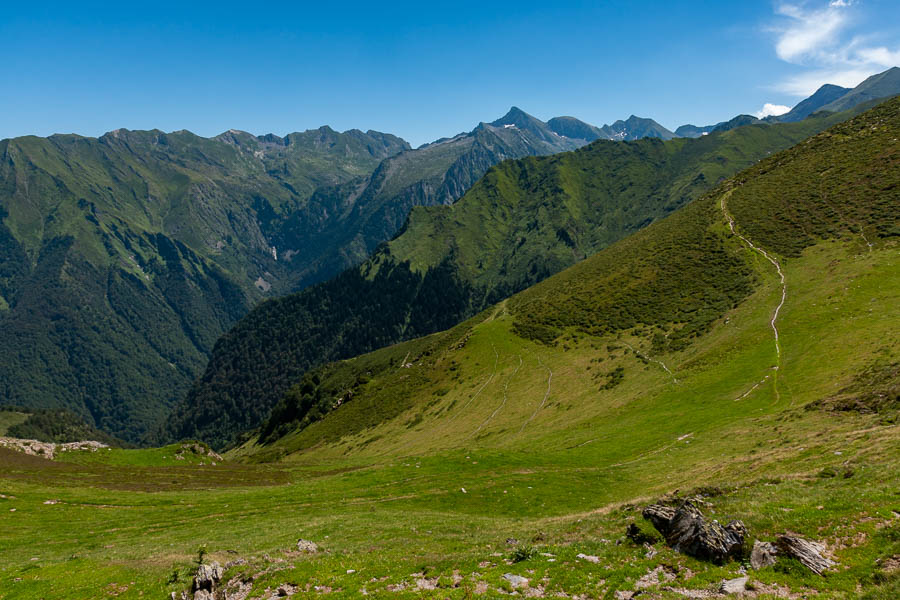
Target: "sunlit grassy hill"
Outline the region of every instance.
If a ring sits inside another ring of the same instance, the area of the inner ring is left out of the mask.
[[[205,372],[163,426],[161,439],[203,439],[219,448],[229,443],[240,431],[259,425],[286,390],[314,366],[452,327],[504,298],[572,265],[677,210],[735,172],[850,117],[851,113],[822,115],[798,123],[748,126],[695,139],[645,139],[632,142],[599,141],[573,152],[505,162],[493,168],[453,205],[413,209],[403,233],[384,245],[361,266],[296,294],[263,303],[218,340]]]
[[[261,432],[266,444],[244,446],[267,455],[315,447],[315,453],[384,453],[459,447],[525,447],[577,443],[596,431],[599,418],[615,451],[632,452],[609,428],[629,437],[641,430],[641,443],[660,432],[644,420],[688,423],[707,410],[711,418],[692,427],[720,427],[720,420],[757,411],[776,412],[831,396],[873,365],[895,363],[898,220],[900,216],[898,155],[898,103],[894,101],[753,166],[676,213],[444,333],[401,344],[312,372],[289,392]],[[629,427],[612,426],[623,419],[635,419]],[[781,335],[776,353],[775,330]],[[870,344],[849,341],[870,338]],[[835,322],[855,324],[836,328]]]

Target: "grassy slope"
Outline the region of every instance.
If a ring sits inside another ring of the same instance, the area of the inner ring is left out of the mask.
[[[641,520],[634,506],[678,489],[708,488],[705,511],[719,519],[743,518],[756,540],[791,531],[825,542],[841,567],[820,579],[793,562],[750,574],[752,586],[766,599],[789,591],[824,598],[894,598],[900,589],[900,579],[876,562],[900,554],[900,439],[896,405],[871,414],[822,410],[815,402],[848,393],[871,365],[900,361],[900,252],[895,234],[876,226],[897,218],[896,192],[900,102],[893,102],[788,154],[779,155],[677,215],[700,216],[731,259],[747,266],[752,288],[737,306],[728,307],[684,346],[653,355],[655,322],[588,333],[562,323],[557,343],[545,344],[512,333],[528,297],[567,299],[573,273],[603,289],[605,279],[587,275],[605,253],[640,261],[641,252],[629,240],[444,334],[416,340],[334,365],[321,373],[319,387],[350,380],[357,393],[324,419],[267,447],[243,446],[231,458],[255,460],[293,453],[278,464],[171,467],[55,464],[0,452],[0,596],[30,598],[159,596],[187,587],[190,561],[201,544],[219,561],[246,556],[251,564],[231,569],[230,575],[265,572],[254,581],[254,598],[282,583],[330,588],[332,598],[391,591],[391,597],[469,597],[486,585],[489,597],[506,588],[503,573],[521,574],[545,591],[611,598],[615,590],[634,590],[637,579],[662,564],[675,574],[673,586],[711,591],[738,572],[738,563],[714,566],[682,556],[657,543],[655,557],[622,537],[627,523]],[[802,249],[764,224],[796,222],[783,212],[766,210],[786,197],[799,215],[814,215],[826,200],[780,184],[811,174],[810,185],[847,183],[840,197],[841,216],[808,221],[810,236]],[[759,232],[777,247],[789,294],[777,320],[783,355],[777,360],[770,320],[782,293],[773,265],[729,234],[720,203],[724,197],[741,233]],[[530,543],[549,554],[508,565],[508,536]],[[287,552],[299,536],[319,542],[327,551],[312,557]],[[887,206],[866,241],[857,231],[872,207]],[[672,217],[635,238],[640,247],[681,217]],[[866,379],[868,389],[897,384],[889,368],[885,379]],[[823,175],[815,165],[844,163],[844,168]],[[117,462],[136,464],[147,451],[136,451]],[[597,565],[575,558],[578,552],[598,556]],[[440,586],[434,591],[416,589],[419,580]],[[553,311],[532,312],[532,319],[546,321]],[[687,289],[705,287],[702,281],[682,280]],[[678,597],[657,589],[655,598]]]
[[[573,264],[677,209],[728,175],[850,116],[842,113],[791,124],[750,126],[694,140],[644,140],[626,143],[600,141],[570,153],[505,162],[490,170],[464,197],[451,206],[413,209],[405,231],[357,269],[294,295],[262,304],[218,341],[206,371],[167,423],[169,438],[201,438],[219,447],[228,443],[238,431],[257,425],[290,386],[313,366],[447,328],[495,302]]]

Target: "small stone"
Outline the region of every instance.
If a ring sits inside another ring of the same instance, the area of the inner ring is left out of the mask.
[[[757,540],[754,544],[751,554],[750,561],[751,567],[755,570],[759,570],[774,565],[776,561],[777,549],[773,544],[766,542],[761,542]]]
[[[517,539],[511,537],[506,539],[506,544],[509,545],[514,546],[518,544],[519,543]]]
[[[745,576],[723,581],[720,587],[720,593],[729,594],[743,594],[746,590],[746,585],[750,578]]]
[[[307,540],[299,539],[297,543],[297,551],[304,553],[317,553],[319,549],[317,543]]]
[[[437,585],[437,579],[433,578],[421,578],[416,581],[416,586],[418,590],[432,590],[436,589]]]
[[[513,589],[517,589],[527,587],[530,581],[527,578],[517,575],[507,573],[502,576],[505,579],[510,583]]]
[[[600,561],[599,557],[592,555],[588,555],[580,553],[575,556],[579,559],[596,564],[598,564]]]

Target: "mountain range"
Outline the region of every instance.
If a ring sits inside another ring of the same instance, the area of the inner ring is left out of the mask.
[[[404,230],[360,266],[295,294],[263,303],[218,340],[206,370],[183,402],[166,421],[156,440],[199,438],[221,448],[243,431],[260,423],[291,385],[311,367],[330,360],[348,358],[384,346],[445,329],[628,236],[690,202],[733,173],[853,115],[852,111],[838,114],[826,113],[797,123],[767,124],[724,131],[697,139],[646,139],[625,143],[599,140],[579,150],[547,157],[504,162],[492,169],[455,205],[413,209]]]
[[[756,415],[811,404],[789,419],[801,419],[831,402],[858,402],[856,410],[878,411],[897,405],[897,368],[896,307],[897,243],[900,238],[900,147],[893,141],[900,130],[900,99],[892,100],[755,164],[662,219],[450,329],[311,370],[287,392],[264,423],[238,450],[242,457],[266,461],[314,449],[317,457],[406,455],[465,448],[466,453],[529,447],[562,453],[595,441],[606,461],[633,457],[635,440],[668,432],[647,447],[710,435],[721,441],[715,422],[759,419]],[[848,355],[843,345],[850,338],[872,345]],[[588,161],[597,158],[586,149],[573,153]],[[837,321],[852,322],[853,327],[830,327]]]
[[[514,108],[503,120],[477,126],[472,132],[414,149],[397,136],[371,131],[336,132],[327,127],[285,136],[258,136],[232,130],[210,139],[180,132],[116,130],[98,138],[63,135],[18,138],[0,141],[0,318],[0,395],[9,403],[34,408],[68,408],[103,430],[134,442],[168,412],[202,370],[217,337],[261,299],[302,288],[360,262],[379,243],[397,233],[412,205],[452,203],[492,165],[509,158],[571,150],[588,141],[559,135],[539,121]]]
[[[676,129],[674,135],[681,137],[697,137],[715,131],[722,131],[749,124],[763,123],[796,122],[804,119],[818,111],[839,112],[851,109],[860,104],[879,98],[888,98],[900,93],[900,68],[894,67],[881,73],[870,76],[854,88],[847,88],[831,84],[824,84],[811,96],[798,103],[787,113],[777,116],[771,116],[760,119],[752,115],[742,114],[730,120],[707,126],[683,125]]]
[[[326,127],[279,137],[231,130],[213,138],[178,132],[116,130],[98,138],[63,135],[0,140],[0,353],[0,393],[8,403],[34,408],[67,408],[98,428],[132,442],[198,435],[224,445],[243,428],[257,426],[293,381],[313,365],[443,329],[597,251],[670,213],[730,174],[835,122],[831,117],[803,118],[853,106],[900,92],[897,68],[870,78],[852,90],[827,85],[782,117],[761,121],[745,114],[718,125],[671,132],[652,120],[634,117],[598,128],[568,116],[543,122],[514,107],[503,118],[415,149],[394,135],[354,130],[340,133]],[[231,334],[218,338],[261,301],[308,288],[315,291],[260,305]],[[713,143],[693,145],[672,137],[717,134]],[[511,159],[561,154],[559,158],[511,164],[491,172]],[[316,320],[332,329],[308,336]],[[587,155],[565,154],[591,144]],[[364,309],[354,295],[373,299]],[[300,302],[299,315],[283,307]],[[471,199],[456,204],[470,189]],[[635,146],[611,144],[639,140]]]

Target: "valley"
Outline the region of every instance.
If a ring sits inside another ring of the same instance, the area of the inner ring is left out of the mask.
[[[86,451],[51,462],[0,449],[0,595],[18,598],[167,596],[189,590],[199,562],[225,564],[221,590],[236,597],[484,597],[675,598],[724,597],[723,582],[740,579],[749,597],[894,598],[900,589],[896,568],[900,547],[898,388],[900,301],[900,196],[900,101],[894,98],[746,168],[632,234],[439,332],[313,368],[288,390],[262,424],[219,458],[202,445]],[[655,501],[677,505],[688,498],[710,518],[743,521],[748,546],[790,534],[823,544],[823,553],[837,564],[821,575],[780,554],[773,566],[754,569],[744,559],[715,564],[672,549],[640,514]]]

